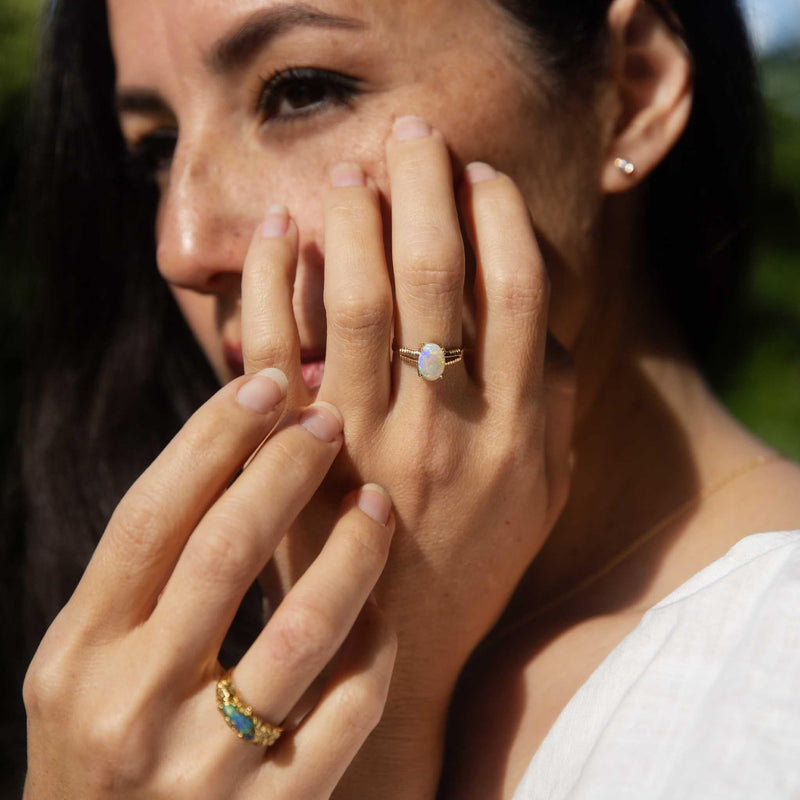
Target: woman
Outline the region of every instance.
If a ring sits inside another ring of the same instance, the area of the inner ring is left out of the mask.
[[[781,600],[797,590],[799,470],[742,429],[713,398],[688,353],[701,353],[742,269],[758,111],[744,38],[734,4],[583,0],[560,3],[433,0],[319,3],[84,0],[50,9],[51,75],[42,102],[40,185],[50,297],[26,453],[31,563],[43,616],[68,592],[105,529],[78,587],[43,639],[25,680],[30,752],[26,797],[455,797],[753,797],[789,797],[799,784],[790,747],[761,747],[795,735],[797,619]],[[743,684],[735,654],[745,654],[749,676],[770,670],[770,695]],[[209,365],[219,386],[156,459],[165,439],[211,392]],[[255,580],[267,598],[268,621],[253,620]],[[172,307],[173,298],[207,363],[203,365]]]

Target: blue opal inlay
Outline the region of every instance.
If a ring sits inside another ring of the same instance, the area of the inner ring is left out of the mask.
[[[255,730],[252,720],[237,710],[233,705],[225,704],[223,708],[223,712],[228,720],[232,723],[237,732],[246,740],[252,740],[255,734]]]

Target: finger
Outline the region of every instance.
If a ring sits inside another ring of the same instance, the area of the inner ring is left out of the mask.
[[[269,369],[257,376],[243,376],[224,387],[194,414],[155,461],[139,478],[118,505],[82,580],[75,598],[82,610],[81,598],[85,596],[90,608],[102,609],[106,624],[128,626],[137,624],[148,616],[192,530],[279,419],[288,382],[281,371]]]
[[[376,605],[368,601],[359,617],[348,639],[332,679],[314,710],[294,733],[284,735],[287,741],[279,741],[265,761],[258,779],[262,783],[264,796],[282,796],[313,799],[329,798],[349,765],[381,718],[388,693],[397,650],[397,638]]]
[[[286,530],[317,489],[342,445],[342,422],[338,410],[326,403],[317,403],[305,410],[293,424],[288,424],[267,441],[237,480],[207,513],[189,540],[151,618],[152,628],[159,644],[174,655],[174,664],[179,671],[215,660],[225,635],[246,592],[269,559]]]
[[[282,204],[271,205],[264,220],[253,235],[242,273],[242,352],[246,373],[256,372],[266,366],[275,366],[283,370],[289,380],[289,407],[304,406],[309,400],[302,376],[300,362],[300,341],[292,304],[297,261],[298,233],[296,225]]]
[[[283,721],[340,647],[373,589],[386,563],[394,526],[388,494],[380,487],[367,485],[349,503],[350,507],[338,521],[320,554],[278,608],[258,638],[235,669],[236,685],[246,689],[248,700],[266,719]]]
[[[397,312],[395,327],[397,345],[414,349],[424,343],[436,343],[446,348],[460,347],[462,343],[462,314],[464,279],[464,252],[454,194],[450,157],[442,136],[417,117],[399,118],[387,145],[387,160],[390,178],[392,215],[392,254]],[[401,364],[400,380],[419,380],[412,369]],[[463,372],[462,368],[450,367],[449,372]],[[453,379],[448,375],[450,386]]]
[[[388,405],[390,389],[390,354],[393,302],[383,242],[382,219],[375,190],[367,185],[363,170],[356,164],[340,164],[331,173],[332,186],[325,196],[325,269],[324,298],[327,320],[325,374],[319,397],[333,401],[345,411],[354,404],[371,417],[384,411]]]
[[[547,340],[544,381],[545,439],[545,466],[548,482],[549,501],[548,506],[550,516],[547,525],[548,530],[561,513],[568,498],[573,467],[572,446],[576,401],[577,384],[574,363],[568,352],[551,333]]]
[[[467,234],[476,256],[476,298],[477,334],[473,361],[475,377],[486,386],[515,390],[529,396],[536,391],[542,377],[547,331],[547,317],[549,297],[549,280],[524,198],[510,178],[497,172],[489,165],[477,163],[468,166],[459,192]]]

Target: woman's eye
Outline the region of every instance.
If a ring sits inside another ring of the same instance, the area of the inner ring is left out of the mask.
[[[130,179],[139,182],[154,182],[169,170],[177,141],[177,131],[173,129],[158,129],[143,137],[128,149],[125,158],[125,169]]]
[[[274,73],[271,77],[264,79],[258,106],[265,121],[284,121],[314,113],[330,106],[348,106],[359,90],[359,81],[342,74],[316,68],[298,68],[294,67]]]

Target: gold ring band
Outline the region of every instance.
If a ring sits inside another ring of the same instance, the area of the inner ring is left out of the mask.
[[[226,722],[239,738],[255,745],[268,747],[273,745],[278,739],[284,730],[267,722],[254,713],[252,708],[241,700],[231,680],[230,670],[217,682],[216,691],[217,706]]]
[[[403,347],[394,347],[401,360],[416,365],[420,377],[428,381],[435,381],[443,378],[445,368],[463,361],[464,350],[460,348],[445,348],[435,343],[426,343],[415,349]]]

